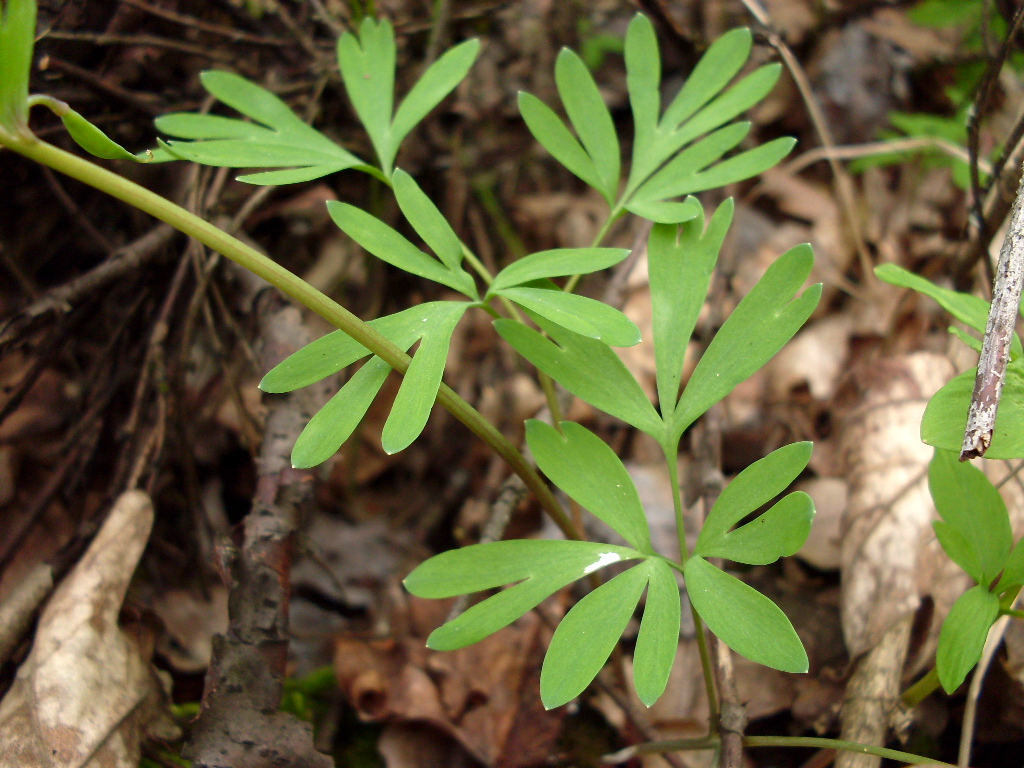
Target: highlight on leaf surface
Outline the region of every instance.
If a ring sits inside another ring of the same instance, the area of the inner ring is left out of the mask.
[[[643,558],[643,554],[631,549],[602,543],[558,540],[511,540],[474,545],[436,555],[415,568],[404,581],[406,588],[416,596],[435,599],[473,593],[507,585],[514,585],[476,604],[452,621],[435,630],[428,639],[427,646],[440,650],[451,650],[472,644],[508,625],[563,587],[595,571],[614,563]]]

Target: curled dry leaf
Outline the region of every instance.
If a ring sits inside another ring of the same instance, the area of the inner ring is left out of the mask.
[[[450,605],[411,599],[408,617],[409,632],[390,640],[370,641],[342,637],[335,644],[335,669],[341,691],[363,719],[395,725],[422,724],[457,741],[474,758],[489,766],[529,765],[543,762],[554,750],[565,708],[545,711],[540,701],[537,679],[549,634],[537,615],[531,612],[514,624],[473,645],[451,652],[437,652],[426,649],[424,640],[429,631],[441,624]]]
[[[149,536],[154,514],[150,498],[142,491],[129,491],[120,496],[88,551],[56,591],[41,615],[33,648],[6,697],[0,704],[0,768],[100,768],[135,768],[139,762],[140,741],[145,733],[166,737],[173,736],[173,726],[164,712],[164,693],[158,678],[133,641],[117,625],[118,615],[127,587]]]

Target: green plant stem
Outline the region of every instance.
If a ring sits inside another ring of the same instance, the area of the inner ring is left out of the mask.
[[[591,248],[597,248],[607,235],[612,225],[621,213],[621,209],[617,208],[612,210],[590,244]],[[576,274],[571,276],[563,287],[563,292],[570,293],[574,291],[581,278],[581,274]]]
[[[924,764],[954,768],[953,765],[930,758],[887,748],[834,739],[813,737],[755,736],[743,736],[743,745],[748,748],[767,747],[807,747],[821,749],[831,749],[873,755],[913,765]],[[641,744],[631,750],[631,755],[649,754],[676,751],[693,751],[714,749],[720,746],[720,737],[710,736],[706,738],[671,740]]]
[[[333,300],[266,256],[177,205],[129,180],[34,137],[15,136],[0,129],[0,144],[30,159],[89,185],[149,214],[199,241],[270,283],[287,295],[316,313],[374,353],[403,375],[410,365],[411,358],[380,333]],[[577,539],[581,536],[541,477],[514,445],[470,405],[442,382],[436,400],[507,462],[536,496],[541,505],[568,538]]]
[[[1001,611],[1002,614],[1018,619],[1024,619],[1024,610],[1012,609],[1002,610]]]
[[[941,686],[936,667],[932,667],[928,673],[907,689],[902,695],[901,699],[903,704],[909,708],[915,707],[922,701],[934,692]]]
[[[713,667],[711,662],[704,624],[691,601],[690,610],[694,624],[709,708],[709,727],[713,728],[718,721],[720,714]],[[678,473],[678,444],[668,440],[662,447],[668,468],[681,555],[681,562],[684,567],[689,558],[689,554]]]

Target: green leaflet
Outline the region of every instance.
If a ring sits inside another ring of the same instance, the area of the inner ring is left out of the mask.
[[[775,355],[806,321],[817,305],[821,292],[821,285],[817,284],[796,296],[810,273],[813,257],[811,246],[805,244],[792,249],[780,257],[765,273],[759,282],[739,304],[720,329],[699,362],[676,407],[672,422],[673,433],[677,439],[687,427],[712,405],[725,397],[738,384],[750,376]]]
[[[598,189],[610,205],[614,204],[620,177],[620,152],[618,139],[612,118],[590,73],[581,59],[569,49],[563,49],[556,60],[555,75],[557,88],[567,114],[588,155],[592,159],[599,182]]]
[[[383,385],[391,369],[382,359],[373,356],[313,417],[300,434],[292,450],[291,459],[294,468],[308,468],[317,466],[331,458],[349,438],[356,429]]]
[[[555,289],[528,287],[504,288],[496,293],[513,301],[534,314],[545,318],[572,332],[601,341],[610,346],[625,347],[636,345],[642,340],[639,328],[620,311],[600,301]]]
[[[0,129],[14,133],[28,130],[28,89],[36,26],[36,3],[32,0],[8,0],[0,10]]]
[[[459,266],[453,269],[429,256],[414,245],[394,229],[370,214],[354,206],[336,201],[327,201],[327,207],[332,218],[341,229],[367,251],[383,261],[403,270],[449,287],[475,300],[478,296],[473,278]]]
[[[382,446],[387,454],[393,454],[405,449],[419,436],[425,426],[438,392],[454,328],[471,304],[456,302],[444,302],[434,324],[424,330],[421,342],[404,377],[397,396],[382,433]]]
[[[725,33],[713,43],[702,57],[680,91],[666,110],[661,123],[662,129],[668,131],[674,130],[726,87],[739,72],[749,57],[752,45],[752,35],[747,28],[738,28]]]
[[[70,109],[60,115],[61,119],[73,140],[83,149],[99,158],[115,160],[130,160],[136,162],[149,162],[152,157],[152,153],[136,156],[112,140],[102,131],[87,120],[76,111]]]
[[[648,263],[652,310],[658,394],[663,418],[671,418],[678,396],[686,350],[706,295],[721,246],[732,220],[733,202],[729,198],[718,208],[705,229],[703,210],[697,203],[700,213],[696,218],[680,227],[660,225],[653,228],[648,245]]]
[[[934,523],[937,535],[948,555],[976,581],[987,589],[1003,569],[1013,545],[1013,538],[1006,506],[998,490],[982,472],[968,463],[960,463],[957,454],[950,451],[937,450],[929,466],[929,488],[937,510],[943,521]]]
[[[763,565],[773,563],[781,557],[790,556],[798,552],[807,539],[815,512],[813,501],[805,492],[794,492],[784,497],[767,511],[748,523],[715,539],[698,546],[696,552],[705,557],[717,557],[752,565]]]
[[[590,593],[572,607],[556,628],[542,666],[540,682],[541,700],[547,710],[566,704],[585,690],[604,665],[633,614],[647,584],[653,564],[648,560],[613,578]]]
[[[393,28],[387,20],[377,20],[366,17],[360,27],[358,37],[351,33],[343,33],[337,44],[337,57],[346,89],[356,113],[368,134],[380,161],[384,177],[391,178],[395,157],[402,140],[467,74],[479,51],[479,42],[475,40],[466,41],[445,53],[424,73],[393,115],[396,52]]]
[[[959,452],[963,439],[977,369],[972,369],[955,377],[940,389],[929,401],[922,418],[921,438],[925,443],[944,450]],[[985,456],[989,459],[1008,459],[1024,457],[1024,365],[1018,360],[1010,363],[1007,369],[992,442]]]
[[[362,161],[298,118],[284,102],[271,92],[235,74],[209,70],[200,76],[204,87],[220,100],[257,123],[204,114],[180,113],[159,117],[155,122],[158,131],[189,141],[175,140],[160,144],[176,157],[207,165],[240,168],[297,166],[288,170],[253,174],[239,177],[240,181],[258,184],[280,184],[311,180],[345,169],[373,170]]]
[[[560,422],[561,433],[545,423],[530,419],[526,425],[526,440],[539,468],[549,479],[583,507],[607,524],[635,548],[646,554],[654,554],[650,541],[650,534],[645,514],[638,494],[632,480],[622,462],[605,442],[581,425],[567,421]]]
[[[495,277],[487,294],[495,294],[503,289],[545,278],[591,273],[605,269],[621,262],[629,255],[629,249],[613,248],[564,248],[537,252],[521,258],[502,269]]]
[[[990,304],[980,297],[943,288],[894,264],[884,264],[875,268],[875,275],[880,279],[893,285],[912,289],[935,300],[940,306],[960,321],[977,331],[983,333],[985,329],[990,308]],[[1015,359],[1021,356],[1022,348],[1019,335],[1014,334],[1011,349],[1011,358]]]
[[[747,585],[695,555],[689,558],[684,568],[687,591],[692,604],[712,632],[734,651],[753,661],[782,671],[803,673],[808,671],[809,661],[801,642],[787,617],[771,600]]]
[[[505,319],[495,321],[494,326],[498,333],[525,358],[581,399],[659,439],[664,430],[662,421],[639,385],[618,357],[606,344],[566,330],[540,318],[538,322],[554,341],[544,338],[540,333],[516,321]]]
[[[412,594],[427,598],[442,598],[471,593],[511,584],[517,584],[481,602],[435,631],[428,640],[429,647],[449,650],[471,644],[504,627],[571,582],[613,563],[642,558],[642,554],[630,549],[601,543],[558,540],[512,540],[471,546],[442,553],[421,564],[405,579],[404,584]]]
[[[680,623],[680,595],[675,573],[662,559],[651,559],[647,598],[634,653],[634,682],[638,696],[645,705],[650,706],[664,693],[673,665],[678,646]]]
[[[1004,590],[1013,586],[1020,585],[1024,585],[1024,539],[1020,539],[1016,544],[1005,562],[1003,572],[997,586],[999,590]]]
[[[586,151],[553,111],[540,100],[528,93],[520,92],[518,99],[520,114],[531,133],[544,148],[559,162],[588,185],[600,191],[602,187],[602,180],[593,160]]]
[[[724,488],[707,517],[698,540],[698,547],[721,538],[737,523],[786,489],[805,468],[810,460],[813,444],[808,441],[788,445],[778,449],[747,467]]]
[[[940,681],[945,691],[951,695],[961,685],[969,672],[976,665],[982,654],[989,630],[996,619],[999,611],[999,598],[980,585],[966,591],[955,603],[944,621],[940,634],[936,657],[936,665]]]
[[[368,350],[339,329],[312,342],[291,355],[268,372],[260,383],[259,388],[268,393],[278,393],[289,392],[309,385],[336,373],[370,354]],[[368,323],[403,350],[408,350],[417,339],[421,338],[426,329],[433,327],[446,311],[447,302],[427,302],[388,316],[373,320]]]
[[[398,168],[393,174],[392,181],[395,195],[403,214],[419,235],[448,269],[454,273],[461,272],[461,264],[463,257],[463,245],[456,234],[440,211],[421,189],[412,177]]]

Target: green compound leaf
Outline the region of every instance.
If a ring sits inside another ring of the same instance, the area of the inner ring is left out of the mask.
[[[594,162],[580,143],[565,126],[555,112],[537,98],[525,92],[520,92],[518,99],[520,114],[534,138],[559,162],[588,185],[600,191],[602,187],[602,180]]]
[[[650,559],[650,578],[644,612],[634,652],[634,682],[637,693],[642,702],[649,707],[662,695],[666,687],[674,662],[678,645],[680,625],[680,594],[674,571],[662,560]]]
[[[511,287],[496,292],[515,302],[526,309],[568,330],[586,337],[599,340],[610,346],[623,347],[633,346],[641,341],[640,329],[620,311],[600,301],[554,289],[526,287]]]
[[[345,86],[356,113],[371,139],[385,177],[390,177],[395,157],[401,142],[416,125],[453,90],[469,71],[479,51],[479,42],[475,40],[466,41],[445,53],[422,76],[393,115],[396,49],[393,28],[387,20],[377,20],[367,17],[360,27],[358,37],[351,33],[344,33],[337,43],[337,57]]]
[[[979,332],[984,333],[990,308],[990,304],[980,297],[939,287],[925,279],[893,264],[885,264],[875,268],[875,275],[880,279],[890,284],[911,289],[933,299],[944,309],[961,322]],[[1022,349],[1020,337],[1014,333],[1011,349],[1011,358],[1020,357]]]
[[[426,424],[440,385],[454,328],[469,307],[470,303],[452,302],[443,302],[434,323],[425,329],[419,346],[405,375],[382,433],[382,446],[385,452],[390,455],[405,449],[419,436]]]
[[[351,436],[362,420],[392,369],[380,358],[373,356],[313,417],[300,434],[293,447],[291,458],[292,466],[298,468],[308,468],[317,466],[330,459]]]
[[[565,248],[537,252],[524,257],[507,266],[496,275],[488,293],[495,293],[506,288],[545,278],[596,272],[618,264],[629,255],[629,249],[611,248]]]
[[[495,320],[494,326],[498,333],[526,359],[581,399],[659,439],[664,431],[664,425],[641,387],[608,344],[571,332],[539,317],[538,322],[554,341],[544,338],[540,333],[517,321],[506,319]]]
[[[936,533],[948,555],[976,581],[987,589],[1003,569],[1013,545],[1013,536],[1005,503],[998,490],[982,472],[970,464],[959,462],[956,452],[937,450],[929,466],[929,489],[942,522],[935,522]],[[952,538],[948,529],[960,535]],[[953,551],[946,547],[948,541]]]
[[[944,621],[940,634],[936,657],[936,665],[940,682],[947,693],[952,694],[963,682],[970,670],[974,668],[982,654],[989,630],[996,619],[999,611],[999,598],[979,584],[966,591],[955,603]]]
[[[200,76],[204,87],[221,101],[257,123],[216,116],[186,113],[172,114],[156,118],[156,128],[166,134],[191,141],[174,140],[160,144],[176,157],[206,165],[240,168],[297,166],[288,170],[239,176],[240,181],[256,184],[280,184],[311,180],[342,170],[355,168],[366,171],[376,171],[359,159],[298,118],[284,102],[271,92],[235,74],[219,71],[206,71]]]
[[[451,650],[469,645],[508,625],[564,586],[610,564],[642,558],[642,554],[630,549],[601,543],[557,540],[512,540],[475,545],[442,553],[421,564],[404,581],[406,588],[416,596],[436,599],[471,593],[511,584],[517,584],[481,602],[433,632],[427,642],[429,647],[439,650]]]
[[[931,398],[922,417],[921,440],[934,447],[959,453],[963,438],[977,370],[972,369],[957,376],[945,385]],[[987,459],[1008,459],[1024,457],[1024,364],[1017,360],[1009,364],[1000,401],[992,442],[986,454]]]
[[[605,442],[581,425],[567,421],[561,422],[561,434],[551,426],[536,420],[526,422],[526,440],[539,468],[549,479],[583,507],[607,524],[635,548],[646,554],[653,554],[647,520],[638,494],[632,480],[622,462]]]
[[[597,189],[612,206],[618,189],[620,173],[620,150],[614,123],[595,82],[583,61],[570,49],[562,49],[556,61],[555,75],[558,91],[567,114],[588,155],[592,159],[600,184]]]
[[[309,385],[336,373],[370,354],[369,350],[338,329],[298,350],[268,372],[260,383],[258,388],[269,393],[289,392]],[[433,327],[447,310],[448,302],[427,302],[388,316],[371,320],[369,324],[403,350],[407,350],[417,339],[421,338],[427,329]]]
[[[32,0],[7,0],[0,9],[0,128],[14,133],[28,129],[28,90],[36,27],[36,2]]]
[[[686,350],[706,295],[721,246],[732,219],[734,203],[729,199],[720,206],[709,222],[706,231],[703,211],[698,202],[699,216],[680,227],[660,225],[653,228],[648,245],[648,263],[652,310],[658,395],[661,411],[666,419],[671,418],[678,396]]]
[[[478,293],[472,276],[460,268],[452,269],[436,260],[417,248],[401,234],[370,214],[352,205],[336,201],[327,201],[327,207],[332,218],[341,229],[367,251],[383,261],[410,273],[444,285],[475,299]]]
[[[821,285],[817,284],[796,296],[812,270],[813,254],[810,245],[804,244],[792,249],[780,257],[765,273],[759,282],[739,304],[720,329],[699,362],[676,407],[672,424],[677,439],[693,421],[771,359],[804,323],[816,307],[821,294]]]
[[[808,465],[813,448],[812,442],[799,442],[780,448],[746,468],[724,488],[708,516],[696,542],[695,553],[705,556],[719,556],[743,562],[751,562],[731,555],[743,554],[741,546],[730,546],[730,531],[738,522],[784,491]],[[778,504],[756,520],[731,534],[734,536],[763,518],[776,513],[758,526],[767,528],[766,533],[773,531],[772,523],[779,527],[774,530],[781,538],[773,545],[763,542],[768,549],[789,548],[805,520],[809,530],[810,518],[813,514],[813,503],[808,509],[793,501],[780,508]],[[738,542],[750,545],[752,554],[758,553],[760,545],[746,533],[738,536]],[[729,549],[732,554],[726,555],[718,553],[722,549]],[[807,531],[796,547],[801,546]],[[792,520],[783,522],[790,515]],[[777,556],[766,562],[773,562]]]
[[[547,710],[567,703],[582,693],[601,670],[630,620],[650,577],[652,566],[650,560],[620,574],[588,594],[569,611],[559,624],[553,636],[542,666],[540,682],[541,700]]]
[[[801,642],[788,618],[775,603],[754,589],[695,555],[689,558],[684,568],[687,591],[692,604],[712,632],[737,653],[753,661],[781,671],[803,673],[808,671],[809,661]]]
[[[461,264],[463,257],[463,245],[443,215],[410,175],[398,168],[393,174],[392,181],[396,198],[405,217],[424,241],[429,246],[448,269],[454,272],[461,271]]]

